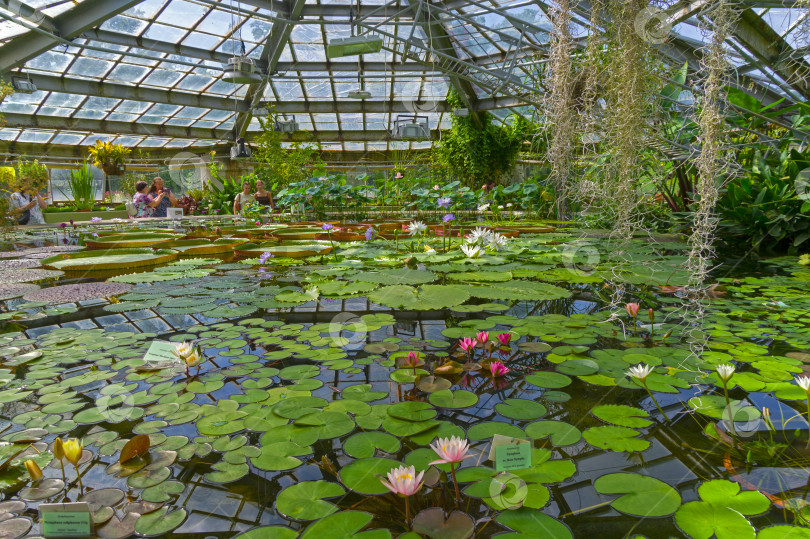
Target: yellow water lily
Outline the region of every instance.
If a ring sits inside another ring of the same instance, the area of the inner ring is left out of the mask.
[[[65,458],[77,468],[82,455],[83,449],[83,443],[78,439],[69,439],[62,442]]]
[[[62,478],[64,482],[66,478],[64,468],[64,464],[63,460],[65,456],[65,453],[63,443],[60,437],[57,437],[54,442],[53,448],[53,452],[54,456],[59,462],[61,467],[62,473]]]
[[[41,469],[35,461],[31,460],[27,460],[23,463],[29,475],[34,482],[38,481],[43,478],[43,474]]]

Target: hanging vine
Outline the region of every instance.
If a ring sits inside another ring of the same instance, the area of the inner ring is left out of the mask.
[[[555,30],[551,43],[550,58],[551,95],[548,110],[548,115],[552,130],[552,135],[548,153],[548,158],[551,165],[551,176],[556,193],[557,219],[568,219],[568,209],[569,179],[571,172],[574,143],[575,121],[573,95],[571,52],[573,44],[570,30],[571,16],[569,0],[560,0],[558,5],[552,9],[551,17]]]

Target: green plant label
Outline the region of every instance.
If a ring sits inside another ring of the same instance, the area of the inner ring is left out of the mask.
[[[178,358],[174,355],[175,344],[167,341],[155,340],[151,344],[144,357],[144,361],[152,365],[168,366],[170,364],[179,362]]]
[[[84,502],[40,504],[38,508],[40,515],[41,532],[44,537],[90,537],[92,533],[90,509],[88,503]]]
[[[504,471],[520,469],[526,469],[531,468],[531,444],[519,444],[500,446],[496,448],[496,471],[500,472]]]
[[[532,444],[527,440],[514,438],[497,434],[493,436],[489,458],[495,462],[496,471],[500,472],[511,470],[532,468]]]

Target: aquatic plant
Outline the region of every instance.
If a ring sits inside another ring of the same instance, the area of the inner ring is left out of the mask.
[[[383,485],[395,494],[405,497],[405,507],[406,523],[410,526],[410,514],[409,497],[417,493],[423,485],[422,479],[425,472],[416,473],[414,466],[401,466],[388,472],[387,477],[389,481],[381,480]]]
[[[456,436],[452,436],[449,438],[437,438],[435,442],[429,446],[440,458],[430,462],[431,465],[438,464],[449,464],[455,491],[455,497],[457,505],[461,505],[461,499],[454,465],[462,462],[466,457],[469,450],[469,441]]]

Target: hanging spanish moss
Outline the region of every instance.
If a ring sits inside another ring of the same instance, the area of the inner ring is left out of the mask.
[[[571,171],[574,144],[575,122],[572,92],[572,66],[571,62],[572,40],[570,31],[571,17],[569,0],[560,0],[559,4],[553,8],[551,18],[555,28],[554,36],[551,43],[550,58],[551,95],[548,110],[549,121],[552,127],[552,132],[548,156],[551,167],[552,180],[555,187],[557,212],[558,219],[568,219],[567,201],[569,190],[568,182]]]
[[[690,272],[690,284],[693,289],[702,287],[708,275],[713,254],[713,240],[718,221],[714,211],[719,195],[719,185],[723,171],[721,161],[723,150],[724,118],[722,113],[723,95],[723,88],[730,65],[724,43],[728,37],[735,14],[727,0],[721,0],[711,6],[703,20],[710,21],[704,31],[711,32],[711,40],[705,50],[702,60],[702,67],[705,78],[698,122],[700,130],[699,142],[700,150],[696,165],[699,173],[696,189],[698,198],[697,209],[694,213],[692,234],[689,241],[691,248],[687,265]]]
[[[608,83],[609,95],[608,103],[609,113],[608,126],[611,151],[609,178],[612,190],[611,202],[614,215],[613,238],[622,242],[628,241],[638,226],[636,209],[638,204],[636,189],[640,175],[640,156],[647,127],[644,115],[647,108],[648,91],[645,64],[645,54],[648,48],[642,36],[636,31],[635,24],[636,17],[649,3],[645,0],[610,0],[608,5],[614,21],[612,51],[612,58],[615,70]]]

